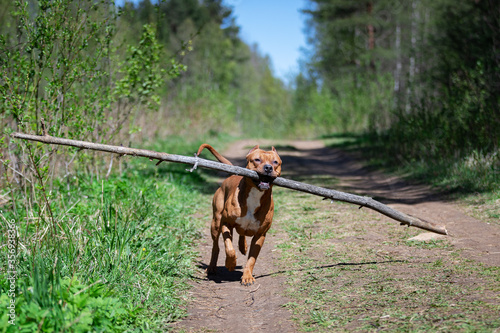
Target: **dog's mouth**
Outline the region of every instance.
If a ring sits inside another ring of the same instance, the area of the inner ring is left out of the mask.
[[[259,179],[257,180],[253,179],[254,184],[262,191],[270,189],[271,186],[275,178],[273,177],[259,174]]]

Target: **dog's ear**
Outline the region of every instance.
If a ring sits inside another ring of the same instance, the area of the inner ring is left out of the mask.
[[[256,150],[259,149],[259,145],[257,145],[253,147],[247,154],[247,156]]]
[[[274,146],[272,146],[272,150],[273,152],[278,153]]]

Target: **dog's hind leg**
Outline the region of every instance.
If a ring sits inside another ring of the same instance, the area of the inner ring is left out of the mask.
[[[244,235],[240,235],[239,237],[239,241],[238,243],[240,252],[244,255],[246,255],[247,250],[247,246],[246,237]]]
[[[221,220],[217,221],[215,219],[212,221],[211,228],[211,234],[213,242],[213,244],[211,258],[209,266],[207,268],[207,273],[210,274],[215,274],[217,270],[217,263],[219,252],[219,246],[218,242],[220,235],[221,231],[220,226],[220,221]]]

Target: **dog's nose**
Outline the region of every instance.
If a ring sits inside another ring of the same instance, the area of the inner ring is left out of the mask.
[[[269,173],[273,171],[273,169],[272,165],[268,164],[265,164],[263,168],[266,173]]]

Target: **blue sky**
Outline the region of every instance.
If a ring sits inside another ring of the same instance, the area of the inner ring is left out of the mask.
[[[257,43],[261,52],[270,56],[275,74],[286,81],[290,78],[290,74],[298,73],[298,61],[302,54],[300,49],[306,47],[306,39],[303,31],[305,27],[305,22],[306,16],[299,11],[307,6],[307,0],[225,0],[225,3],[233,8],[233,14],[236,18],[237,25],[241,27],[240,37],[249,44]]]
[[[287,82],[293,74],[297,74],[299,70],[298,61],[301,56],[300,48],[306,48],[306,39],[303,32],[305,25],[305,15],[299,11],[307,6],[307,0],[224,0],[225,4],[233,8],[233,15],[236,19],[236,24],[241,28],[240,33],[240,37],[247,43],[251,45],[257,43],[262,54],[267,55],[270,57],[275,75],[281,78]],[[114,2],[118,5],[123,4],[124,0],[117,0]],[[133,2],[139,2],[139,0],[133,0]]]

